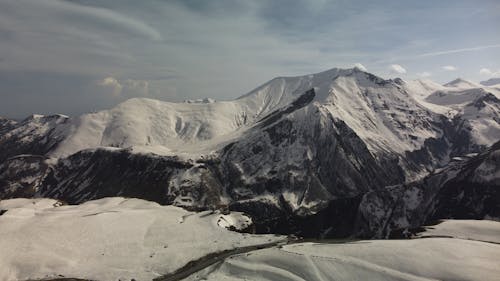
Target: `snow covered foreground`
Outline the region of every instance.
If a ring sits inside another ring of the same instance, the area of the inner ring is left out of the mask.
[[[58,201],[50,199],[13,199],[0,201],[0,210],[8,210],[0,216],[0,281],[36,279],[60,275],[104,281],[109,280],[150,280],[161,275],[172,272],[190,262],[211,253],[235,248],[277,241],[285,238],[271,235],[251,235],[232,232],[218,225],[222,215],[208,212],[194,213],[172,206],[161,206],[155,203],[137,199],[116,198],[97,200],[74,206],[61,206]],[[245,216],[238,214],[234,217],[224,216],[224,226],[229,226],[229,221],[237,225],[248,222],[239,222],[238,218],[245,220]]]
[[[209,254],[229,249],[278,241],[284,237],[265,235],[251,235],[232,232],[223,227],[246,226],[248,218],[240,214],[225,216],[208,212],[194,213],[172,206],[164,206],[137,199],[107,198],[73,206],[61,206],[59,201],[48,199],[13,199],[0,201],[0,210],[8,210],[0,216],[0,280],[23,280],[53,277],[60,275],[98,280],[150,280],[161,275],[173,272],[189,262]],[[420,236],[448,236],[444,238],[432,238],[405,240],[381,240],[359,241],[340,244],[314,243],[299,243],[234,255],[191,276],[187,280],[383,280],[497,280],[500,275],[500,222],[466,220],[462,221],[450,220],[437,225],[429,227]]]
[[[491,242],[500,244],[500,222],[488,220],[446,220],[434,226],[428,226],[424,232],[419,234],[418,237],[447,236],[462,239]]]
[[[460,238],[432,238],[405,240],[382,240],[360,241],[342,244],[304,243],[287,245],[280,248],[272,248],[255,251],[226,259],[222,264],[215,265],[186,279],[187,280],[215,280],[219,281],[230,280],[305,280],[309,281],[340,280],[421,280],[500,280],[500,246],[498,242],[500,235],[500,222],[486,221],[447,221],[440,225],[434,226],[426,231],[425,235],[446,235]],[[477,241],[491,241],[495,243]]]

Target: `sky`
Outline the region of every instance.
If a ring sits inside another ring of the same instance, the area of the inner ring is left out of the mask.
[[[424,78],[444,83],[459,77],[479,82],[500,75],[500,0],[452,0],[426,1],[386,0],[382,1],[326,0],[86,0],[0,0],[0,116],[20,119],[34,113],[49,114],[60,113],[73,116],[84,113],[109,108],[129,98],[144,97],[173,101],[210,97],[219,100],[229,100],[241,96],[274,77],[302,75],[319,72],[336,67],[348,68],[357,66],[384,78],[400,77],[406,80]]]

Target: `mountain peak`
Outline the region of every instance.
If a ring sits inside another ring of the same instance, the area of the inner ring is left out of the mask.
[[[348,76],[352,75],[356,73],[370,73],[366,71],[365,71],[358,67],[346,68],[341,68],[335,67],[326,70],[309,74],[290,76],[279,76],[271,80],[272,81],[276,79],[291,79],[295,78],[318,77],[328,77],[332,78],[342,76]]]
[[[497,78],[491,78],[485,81],[480,82],[481,85],[486,86],[500,86],[500,77],[495,77]]]
[[[480,87],[480,85],[474,82],[461,78],[456,78],[456,79],[445,84],[444,85],[445,87],[464,88],[475,88]]]

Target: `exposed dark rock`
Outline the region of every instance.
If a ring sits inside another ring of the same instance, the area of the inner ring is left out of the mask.
[[[11,157],[24,154],[39,155],[44,155],[55,148],[63,139],[63,135],[59,132],[65,130],[66,117],[61,115],[43,116],[36,116],[34,115],[18,123],[10,121],[0,121],[0,163]]]
[[[464,162],[448,164],[452,157],[483,151],[485,147],[476,143],[471,134],[472,126],[470,122],[458,115],[453,119],[414,107],[410,111],[403,101],[396,108],[373,88],[385,86],[398,98],[408,97],[408,93],[402,90],[403,80],[385,80],[369,73],[353,70],[342,75],[355,76],[363,82],[371,81],[373,87],[360,90],[360,98],[376,109],[376,114],[406,135],[408,142],[418,142],[420,138],[411,127],[432,128],[435,138],[428,137],[419,149],[400,153],[389,151],[372,152],[368,145],[347,123],[337,117],[322,103],[315,101],[317,92],[312,88],[301,95],[287,106],[281,107],[249,125],[249,116],[244,113],[234,122],[250,126],[239,138],[233,140],[215,154],[192,160],[182,160],[177,157],[133,153],[126,149],[93,149],[80,151],[65,158],[49,159],[48,155],[60,144],[68,127],[67,116],[33,116],[18,123],[0,118],[0,199],[19,197],[50,197],[74,204],[109,196],[136,197],[164,204],[174,204],[192,210],[215,209],[229,209],[247,212],[253,219],[257,233],[270,233],[295,234],[307,237],[345,237],[353,234],[365,237],[386,237],[390,235],[402,235],[408,230],[435,219],[448,218],[476,218],[500,216],[498,181],[478,181],[476,169],[486,161],[494,169],[498,169],[498,160],[493,152],[498,149],[498,144],[489,151]],[[498,104],[500,100],[490,95],[483,95],[468,106],[480,109],[489,104]],[[209,133],[203,126],[197,133],[200,138],[208,138]],[[413,177],[420,178],[427,173],[431,175],[416,182],[409,182]],[[377,122],[367,117],[366,123],[376,127]]]
[[[360,205],[357,221],[357,235],[365,237],[387,237],[441,219],[482,219],[486,217],[500,219],[500,179],[497,174],[500,169],[500,141],[485,152],[473,158],[452,164],[443,170],[428,176],[422,180],[413,183],[388,187],[384,189],[370,192],[364,195]]]

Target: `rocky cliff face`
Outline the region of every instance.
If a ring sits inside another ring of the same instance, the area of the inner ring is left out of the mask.
[[[437,171],[420,181],[408,184],[392,186],[365,194],[360,202],[357,223],[358,235],[372,237],[387,237],[393,235],[398,236],[411,235],[411,229],[443,218],[464,219],[471,219],[500,218],[500,142],[497,142],[488,150],[476,156],[468,158],[457,158],[445,168]]]
[[[492,193],[498,183],[470,182],[472,175],[462,177],[462,185],[443,186],[435,170],[446,166],[453,157],[484,150],[500,133],[493,125],[489,131],[483,127],[498,121],[499,101],[494,94],[481,90],[438,90],[446,94],[440,96],[431,91],[423,93],[416,87],[399,79],[385,80],[357,69],[334,69],[321,73],[299,77],[276,78],[240,98],[230,102],[188,103],[176,104],[144,99],[130,100],[110,110],[71,118],[63,116],[33,116],[19,123],[3,120],[0,124],[0,198],[43,196],[75,203],[108,196],[135,197],[197,210],[209,208],[227,208],[246,212],[252,216],[259,232],[297,233],[314,236],[340,236],[355,233],[365,236],[385,236],[394,229],[413,226],[424,220],[454,215],[455,209],[470,206],[471,214],[486,215],[475,204],[479,204],[474,196],[467,206],[436,198],[453,186],[459,189],[447,192],[456,196],[474,187],[487,186]],[[442,206],[432,214],[417,214],[411,210],[422,210],[424,203]],[[467,101],[457,105],[454,93]],[[445,169],[458,169],[455,164]],[[398,213],[411,213],[406,218]],[[440,103],[429,106],[431,100]]]
[[[44,116],[35,114],[20,122],[4,119],[0,119],[0,162],[5,160],[11,157],[23,154],[45,155],[54,149],[64,139],[64,135],[60,134],[66,129],[69,118],[65,116],[61,115]]]

